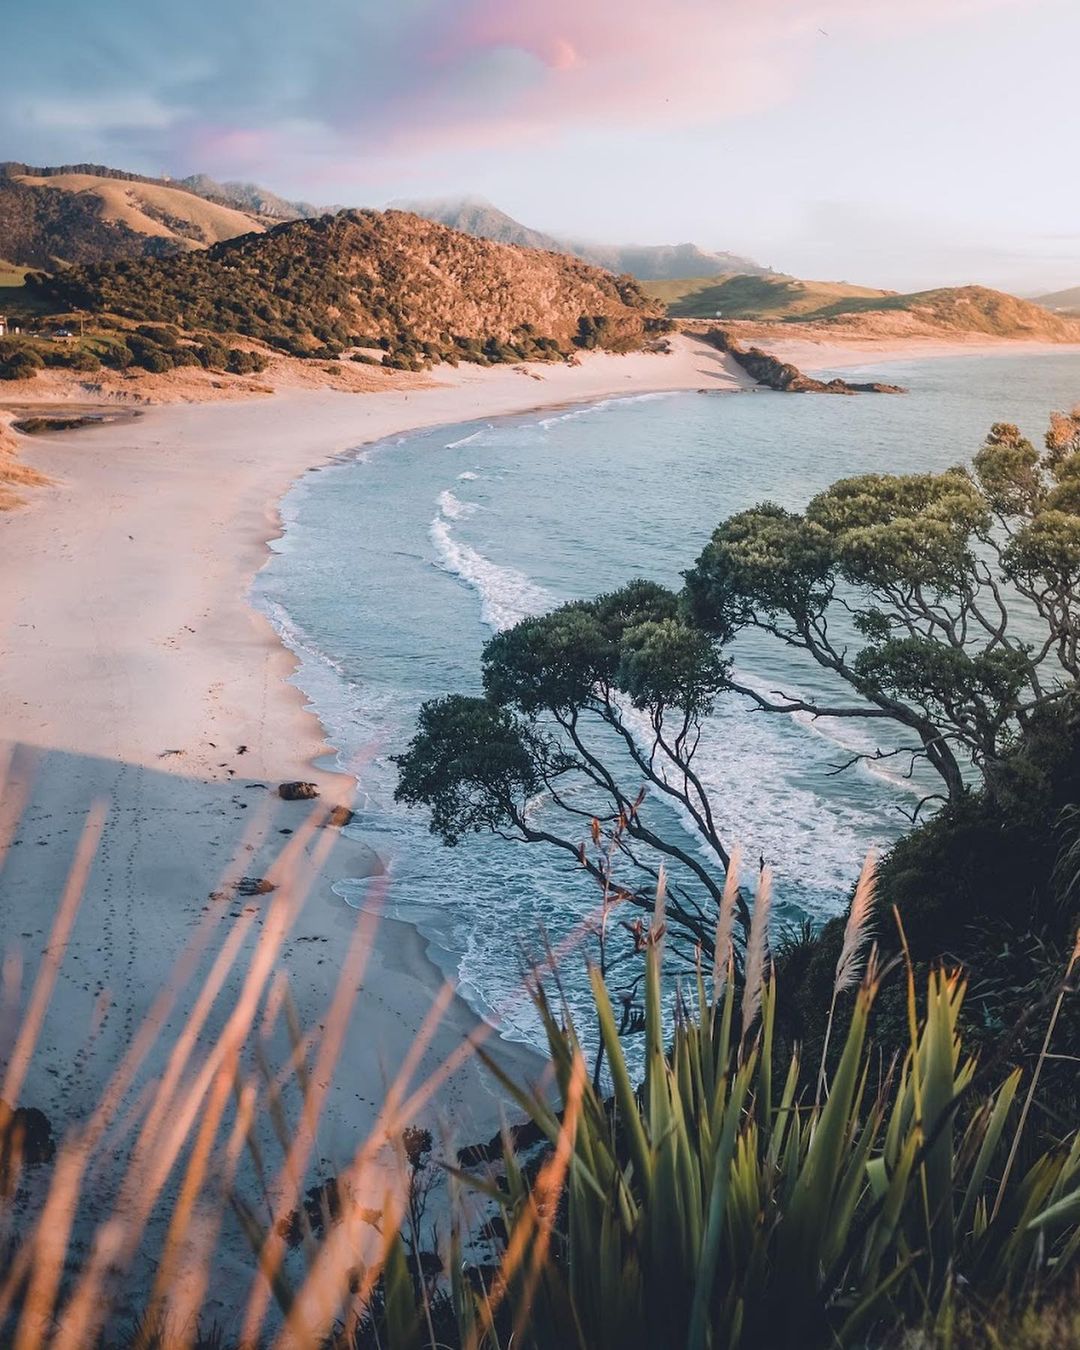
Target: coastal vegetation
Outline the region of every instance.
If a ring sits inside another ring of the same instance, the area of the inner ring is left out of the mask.
[[[996,424],[970,466],[933,474],[868,474],[834,483],[799,514],[766,502],[723,521],[676,591],[641,579],[593,600],[571,602],[494,636],[482,651],[482,695],[448,695],[424,704],[412,744],[399,758],[398,799],[430,811],[431,829],[451,845],[470,832],[490,831],[560,850],[604,882],[615,857],[626,872],[618,890],[631,907],[649,911],[659,863],[668,867],[667,911],[674,949],[692,967],[699,951],[712,958],[715,920],[734,843],[724,817],[724,797],[702,780],[697,763],[710,716],[723,698],[743,700],[760,715],[860,726],[866,747],[846,753],[842,768],[891,767],[921,788],[913,822],[938,805],[945,811],[924,827],[937,855],[957,849],[941,876],[902,885],[906,844],[884,866],[890,901],[936,910],[934,940],[915,928],[911,940],[923,958],[964,953],[978,924],[1011,920],[988,875],[988,893],[964,906],[934,905],[933,892],[973,877],[958,855],[1012,814],[1014,856],[1041,859],[1010,898],[1057,960],[1077,911],[1076,896],[1056,910],[1050,899],[1053,850],[1045,837],[1020,848],[1024,820],[1044,837],[1077,787],[1067,768],[1076,752],[1080,561],[1080,416],[1057,414],[1039,451],[1015,426]],[[731,648],[752,633],[818,668],[818,694],[758,687],[740,675]],[[1006,808],[1026,790],[1037,805],[1032,815]],[[1043,752],[1049,743],[1065,748],[1062,764]]]
[[[222,1008],[222,1036],[202,1045],[197,1034],[241,948],[227,927],[198,1019],[164,1046],[167,1068],[126,1123],[120,1112],[141,1060],[171,1024],[166,1013],[190,969],[165,987],[111,1084],[80,1122],[49,1121],[32,1108],[0,1109],[2,1198],[10,1238],[0,1272],[0,1321],[10,1342],[27,1346],[242,1347],[265,1344],[409,1350],[492,1350],[514,1344],[542,1350],[875,1346],[986,1346],[1006,1327],[1017,1350],[1076,1345],[1075,1297],[1080,1246],[1080,1142],[1075,1119],[1046,1118],[1046,1075],[1063,1040],[1059,1019],[1075,992],[1079,942],[1026,1015],[1042,1046],[1032,1065],[1016,1065],[1011,1038],[971,1052],[964,1013],[968,981],[955,969],[918,974],[901,937],[901,959],[884,962],[874,941],[886,924],[870,864],[862,874],[828,986],[835,1054],[793,1048],[780,1032],[781,981],[769,963],[770,875],[758,876],[743,958],[735,946],[736,877],[720,902],[715,959],[699,965],[672,1008],[661,981],[670,938],[662,883],[637,954],[644,989],[642,1082],[636,1084],[601,971],[591,970],[594,1009],[607,1067],[602,1082],[588,1069],[584,1036],[561,1004],[551,961],[533,970],[527,985],[545,1027],[554,1091],[509,1076],[485,1050],[483,1028],[461,1050],[480,1058],[533,1127],[504,1130],[495,1147],[468,1148],[417,1123],[451,1066],[440,1062],[418,1076],[431,1024],[388,1084],[376,1125],[341,1171],[304,1191],[304,1178],[355,984],[354,959],[345,959],[323,1026],[303,1029],[270,974],[305,880],[286,865],[246,971],[240,1002]],[[7,1062],[4,1093],[17,1096],[66,944],[62,914]],[[232,1304],[205,1303],[220,1243],[247,1243],[251,1269],[231,1260]],[[874,1011],[886,988],[897,988],[905,1025],[895,1052],[874,1040]],[[100,1149],[133,1127],[118,1180],[103,1187]],[[292,1052],[282,1066],[267,1061],[265,1018],[288,1023]],[[296,862],[319,822],[319,807],[286,848]],[[153,1251],[152,1279],[130,1282],[141,1251]]]
[[[469,360],[481,363],[562,358],[579,349],[631,350],[671,326],[630,277],[616,277],[568,257],[527,251],[474,239],[406,213],[364,211],[286,223],[271,230],[179,256],[69,268],[55,275],[30,277],[31,285],[60,309],[115,316],[142,324],[171,325],[189,335],[204,331],[223,337],[237,335],[293,356],[332,360],[352,349],[382,348],[384,365],[417,370],[439,361]]]

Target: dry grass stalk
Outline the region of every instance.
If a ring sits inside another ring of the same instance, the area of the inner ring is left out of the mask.
[[[870,937],[872,912],[876,886],[876,860],[873,853],[868,853],[862,868],[845,927],[843,941],[835,972],[833,998],[860,983],[863,971],[863,957]]]
[[[746,949],[743,994],[741,1009],[741,1036],[745,1041],[760,1009],[768,956],[768,932],[772,893],[772,874],[770,868],[764,867],[760,873]]]
[[[735,845],[731,852],[718,918],[715,938],[713,970],[713,992],[714,1004],[719,1002],[732,964],[735,911],[738,892],[738,883],[741,854],[740,846]]]
[[[825,1087],[828,1054],[837,1000],[841,993],[858,985],[865,969],[863,958],[871,930],[871,919],[876,888],[876,859],[872,852],[867,852],[845,926],[843,941],[835,969],[834,982],[824,1037],[815,1095],[815,1108],[820,1104]]]

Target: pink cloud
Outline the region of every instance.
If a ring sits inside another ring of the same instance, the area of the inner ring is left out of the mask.
[[[362,33],[340,35],[341,64],[311,71],[309,89],[290,124],[278,124],[270,138],[219,116],[212,130],[199,129],[197,116],[181,130],[182,154],[252,173],[272,165],[276,156],[305,159],[305,179],[434,150],[450,141],[460,147],[536,141],[570,128],[656,128],[719,123],[792,98],[828,43],[865,43],[872,59],[873,42],[978,16],[987,10],[1039,0],[429,0],[428,5],[398,13],[391,43],[371,71],[364,69],[372,51]]]
[[[951,21],[1020,0],[765,0],[488,0],[459,0],[407,39],[404,50],[413,58],[396,95],[386,99],[374,114],[387,150],[462,134],[483,143],[546,133],[582,122],[653,126],[713,122],[756,110],[788,98],[815,59],[822,41],[871,40]],[[362,123],[370,129],[372,109],[363,109]],[[347,115],[338,129],[347,134]]]

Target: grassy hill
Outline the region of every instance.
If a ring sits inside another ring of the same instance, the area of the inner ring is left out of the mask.
[[[703,278],[685,282],[645,282],[642,288],[650,298],[664,305],[672,318],[715,318],[800,323],[832,323],[865,328],[874,323],[900,335],[920,331],[976,333],[988,336],[1066,341],[1080,341],[1080,325],[1038,304],[983,287],[940,288],[906,294],[836,283],[805,281],[785,276],[732,276],[719,279]]]
[[[1080,286],[1078,286],[1036,297],[1035,302],[1053,312],[1080,316]]]
[[[895,293],[837,283],[807,281],[787,276],[734,274],[721,277],[698,277],[693,279],[643,282],[643,289],[649,296],[665,306],[672,317],[715,318],[718,310],[722,317],[732,319],[808,318],[817,316],[824,309],[856,300],[881,300]]]
[[[267,222],[256,214],[202,196],[175,184],[141,178],[87,164],[46,170],[18,164],[0,165],[0,255],[17,264],[48,269],[61,265],[172,254],[205,247],[243,234],[265,230]]]
[[[35,289],[60,309],[219,335],[240,335],[294,355],[335,357],[351,346],[381,348],[389,363],[415,369],[441,359],[508,360],[556,356],[582,346],[624,350],[639,346],[649,333],[667,327],[661,311],[630,278],[618,278],[570,257],[482,241],[403,212],[348,211],[314,220],[295,221],[185,254],[71,268],[36,282]]]

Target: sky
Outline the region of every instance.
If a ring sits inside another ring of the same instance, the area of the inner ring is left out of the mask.
[[[794,275],[903,289],[976,282],[1029,294],[1080,284],[1080,176],[1074,164],[1080,120],[1075,71],[1080,42],[1080,0],[365,0],[190,0],[162,5],[146,0],[33,0],[5,16],[4,86],[0,93],[0,158],[39,164],[95,162],[156,176],[201,173],[256,182],[284,195],[323,204],[379,206],[398,198],[482,196],[536,229],[607,242],[678,243],[733,250]]]

